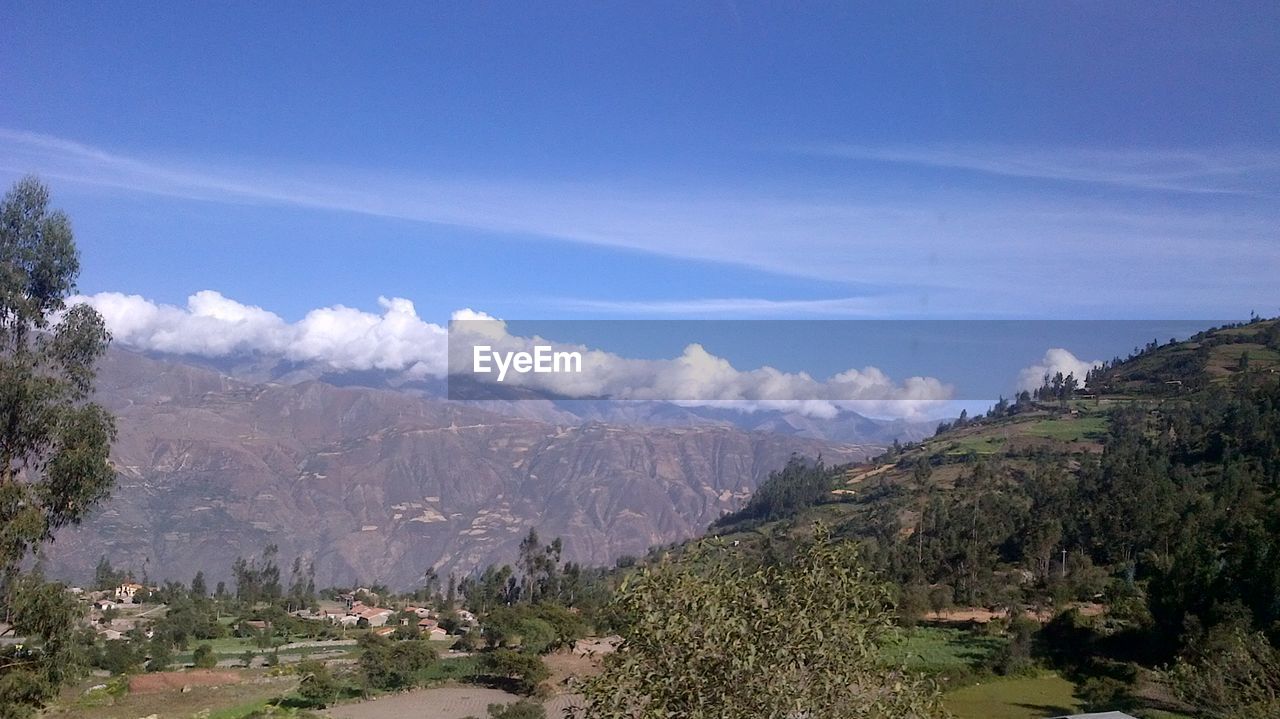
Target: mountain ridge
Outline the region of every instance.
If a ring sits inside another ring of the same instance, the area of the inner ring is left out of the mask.
[[[565,558],[595,565],[695,535],[724,512],[734,509],[758,483],[796,454],[849,461],[880,452],[880,446],[743,430],[722,422],[689,426],[584,420],[554,422],[487,411],[471,404],[443,401],[412,392],[336,385],[310,377],[294,383],[263,383],[234,378],[216,370],[116,348],[102,362],[97,398],[118,417],[119,436],[112,454],[120,475],[114,497],[82,526],[60,534],[48,553],[48,567],[56,574],[84,578],[101,555],[153,578],[188,579],[199,568],[211,579],[228,578],[231,562],[275,543],[286,562],[296,555],[315,565],[319,584],[383,581],[394,586],[410,586],[427,570],[463,573],[513,557],[520,538],[530,527],[565,540]]]

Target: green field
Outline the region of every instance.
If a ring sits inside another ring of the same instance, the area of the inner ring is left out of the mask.
[[[932,674],[948,674],[953,675],[970,672],[975,666],[982,666],[1004,643],[1004,639],[977,634],[964,629],[945,627],[919,626],[902,632],[901,640],[885,649],[886,660],[894,664],[901,664],[914,671]]]
[[[1006,441],[1004,437],[991,435],[975,435],[973,436],[963,437],[950,443],[946,454],[955,454],[966,455],[971,453],[976,454],[994,454],[1002,448]]]
[[[1035,678],[1011,678],[991,679],[950,692],[944,698],[945,707],[959,719],[1038,719],[1077,712],[1081,709],[1081,704],[1074,696],[1074,684],[1055,674],[1048,674]]]
[[[1065,442],[1074,442],[1104,439],[1108,428],[1108,421],[1106,417],[1100,416],[1083,416],[1077,419],[1050,419],[1037,422],[1026,428],[1025,434]]]

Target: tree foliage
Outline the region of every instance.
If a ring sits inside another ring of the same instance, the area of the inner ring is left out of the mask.
[[[50,209],[48,189],[32,177],[18,182],[0,203],[0,613],[11,615],[15,626],[37,641],[19,657],[8,648],[0,660],[0,716],[20,716],[48,698],[77,664],[77,657],[62,633],[75,622],[67,620],[59,585],[49,585],[19,570],[26,559],[62,527],[77,523],[110,492],[115,478],[107,458],[115,430],[113,419],[105,409],[90,401],[97,362],[110,340],[101,316],[86,305],[67,306],[66,299],[74,290],[80,264],[67,215]]]
[[[425,640],[393,641],[369,633],[359,640],[362,653],[358,661],[358,668],[366,689],[381,690],[394,690],[412,687],[418,683],[422,674],[438,659],[435,651]]]
[[[782,470],[773,472],[754,492],[745,507],[738,511],[720,518],[713,526],[725,526],[752,521],[759,522],[770,521],[789,515],[816,504],[829,496],[835,485],[835,473],[821,462],[811,463],[793,455]]]
[[[550,671],[540,657],[534,654],[505,649],[499,649],[484,653],[480,662],[480,670],[483,674],[509,684],[518,692],[526,694],[534,694],[541,683],[550,677]]]
[[[1256,717],[1280,716],[1280,652],[1260,633],[1252,633],[1239,626],[1226,631],[1212,634],[1200,645],[1194,646],[1170,674],[1170,684],[1182,700],[1201,709],[1205,715],[1214,719],[1252,719]]]
[[[787,561],[752,567],[717,551],[640,571],[617,598],[627,622],[621,647],[606,659],[603,673],[584,684],[585,716],[591,719],[655,719],[675,716],[710,719],[825,717],[835,719],[853,717],[908,719],[941,715],[936,689],[918,677],[884,664],[880,649],[895,632],[890,592],[862,566],[851,543],[834,543],[820,526],[813,541]]]

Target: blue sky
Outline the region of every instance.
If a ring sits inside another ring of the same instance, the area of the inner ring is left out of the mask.
[[[493,3],[365,8],[333,4],[3,3],[0,45],[0,181],[37,172],[72,216],[84,257],[83,292],[123,292],[178,306],[203,289],[298,320],[311,309],[341,304],[378,313],[378,296],[409,298],[432,323],[465,306],[510,318],[1117,318],[1231,318],[1280,313],[1275,279],[1280,263],[1280,4],[958,4]]]

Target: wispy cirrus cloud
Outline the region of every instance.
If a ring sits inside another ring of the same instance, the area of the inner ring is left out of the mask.
[[[747,316],[751,317],[772,316],[833,315],[848,317],[866,317],[883,316],[885,309],[885,295],[876,296],[783,300],[760,298],[699,298],[664,300],[616,300],[581,298],[565,298],[549,300],[547,304],[561,309],[627,315],[697,317]]]
[[[884,290],[873,298],[821,300],[761,299],[633,300],[614,305],[580,299],[583,309],[661,315],[683,312],[776,315],[786,313],[864,315],[1015,313],[1025,316],[1093,315],[1101,310],[1133,316],[1195,312],[1229,316],[1274,304],[1272,270],[1280,261],[1280,211],[1271,195],[1242,196],[1221,191],[1255,187],[1274,167],[1267,153],[1209,161],[1197,153],[1152,164],[1137,157],[1122,161],[1010,152],[862,150],[844,152],[857,157],[932,166],[959,166],[1014,177],[1045,177],[1127,185],[1199,189],[1192,203],[1177,200],[1188,192],[1137,196],[1079,195],[1042,187],[1008,192],[991,188],[943,186],[927,179],[901,190],[885,189],[875,175],[838,182],[815,177],[778,187],[762,180],[708,181],[699,186],[674,188],[602,178],[555,182],[517,178],[436,177],[354,168],[294,167],[242,158],[204,161],[166,157],[139,157],[47,135],[0,128],[0,172],[35,172],[52,179],[124,192],[238,205],[271,205],[395,218],[532,241],[558,241],[745,267],[770,273]],[[1204,178],[1227,178],[1206,186]]]
[[[973,172],[1006,177],[1107,185],[1116,187],[1167,192],[1205,194],[1274,195],[1274,180],[1280,176],[1280,151],[1253,149],[1179,150],[1157,149],[1113,149],[1063,148],[1051,149],[993,145],[968,145],[876,147],[851,144],[801,147],[805,153],[866,162],[887,163]]]

